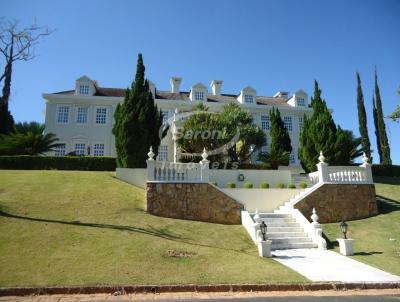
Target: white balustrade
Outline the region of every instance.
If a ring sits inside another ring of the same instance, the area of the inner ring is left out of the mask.
[[[147,181],[174,182],[209,182],[209,162],[207,159],[208,155],[204,149],[202,156],[203,160],[199,163],[180,163],[154,160],[154,153],[152,152],[152,148],[150,148],[150,152],[148,154],[149,157],[147,161]]]
[[[364,153],[363,160],[363,164],[359,166],[328,166],[328,164],[324,162],[325,158],[321,150],[319,158],[319,162],[317,165],[317,171],[308,174],[309,179],[313,184],[322,183],[354,184],[373,184],[373,180],[372,175],[371,166],[368,162],[368,159]]]

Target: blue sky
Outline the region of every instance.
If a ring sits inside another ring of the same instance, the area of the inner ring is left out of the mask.
[[[46,25],[57,30],[36,48],[38,57],[29,62],[15,63],[12,87],[11,109],[16,121],[44,120],[45,103],[40,94],[73,88],[75,79],[84,74],[99,81],[101,86],[126,88],[133,79],[138,51],[143,53],[147,77],[153,81],[159,89],[169,89],[169,78],[174,75],[183,77],[182,89],[188,90],[191,85],[200,81],[208,85],[214,79],[224,79],[223,92],[237,93],[247,85],[253,86],[259,95],[272,95],[279,90],[294,92],[301,88],[312,95],[314,79],[318,80],[330,108],[334,109],[334,120],[344,128],[351,129],[358,135],[355,71],[360,71],[367,110],[370,136],[375,153],[374,161],[378,159],[372,118],[371,105],[374,66],[377,65],[384,112],[388,115],[400,101],[396,92],[400,85],[400,1],[321,1],[194,1],[189,0],[181,1],[39,1],[1,0],[0,5],[0,15],[10,19],[19,19],[22,25],[27,25],[36,19],[37,23]],[[400,165],[400,124],[387,121],[393,161]]]

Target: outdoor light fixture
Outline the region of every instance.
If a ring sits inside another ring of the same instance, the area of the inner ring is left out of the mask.
[[[346,232],[347,234],[348,227],[347,223],[343,220],[342,221],[340,224],[340,228],[344,236],[344,239],[347,239]]]
[[[261,234],[262,232],[263,241],[266,241],[266,238],[267,226],[263,220],[261,224],[260,223]]]

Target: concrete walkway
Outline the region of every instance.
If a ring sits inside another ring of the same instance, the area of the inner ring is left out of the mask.
[[[352,282],[400,282],[400,277],[383,271],[331,251],[316,249],[292,249],[290,250],[277,250],[272,252],[273,259],[294,270],[312,281],[329,281]]]

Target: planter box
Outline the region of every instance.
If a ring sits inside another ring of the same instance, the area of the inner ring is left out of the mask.
[[[355,239],[337,239],[337,240],[339,243],[340,253],[346,256],[350,256],[354,255],[354,251],[353,248]]]
[[[259,240],[258,243],[259,256],[261,257],[265,257],[269,258],[272,257],[271,252],[271,245],[272,241],[271,240],[267,240],[265,241]]]

